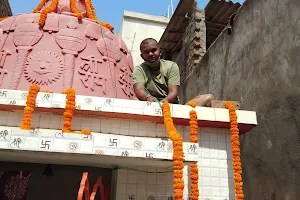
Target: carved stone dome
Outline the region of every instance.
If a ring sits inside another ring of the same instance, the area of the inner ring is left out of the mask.
[[[39,84],[42,90],[46,90],[59,93],[68,88],[74,88],[77,94],[81,95],[98,96],[128,99],[135,98],[133,93],[132,82],[133,63],[131,55],[121,38],[108,29],[111,25],[104,23],[99,23],[96,18],[93,10],[86,12],[86,5],[81,1],[77,0],[76,8],[78,12],[71,13],[70,0],[58,0],[53,12],[45,14],[42,8],[46,9],[53,6],[53,2],[49,1],[34,13],[18,15],[7,18],[0,22],[0,88],[7,89],[27,90],[31,84]],[[79,19],[79,12],[84,18]],[[46,17],[43,22],[44,15]]]

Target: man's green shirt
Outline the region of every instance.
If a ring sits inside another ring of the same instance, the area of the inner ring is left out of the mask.
[[[134,83],[145,83],[145,88],[149,91],[152,96],[158,98],[156,99],[161,100],[168,96],[168,86],[175,85],[181,86],[180,85],[180,74],[178,65],[174,62],[166,60],[161,59],[160,62],[160,72],[158,75],[152,74],[148,67],[144,62],[140,66],[136,66],[133,73],[133,79]],[[177,96],[177,102],[175,103],[179,103],[179,99]]]

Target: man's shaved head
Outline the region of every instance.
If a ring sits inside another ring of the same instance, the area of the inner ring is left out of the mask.
[[[157,39],[156,41],[154,38],[147,38],[143,40],[140,45],[140,49],[142,52],[142,46],[146,45],[152,42],[157,44],[158,45]]]

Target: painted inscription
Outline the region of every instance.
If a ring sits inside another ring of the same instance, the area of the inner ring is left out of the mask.
[[[50,140],[41,140],[40,148],[43,149],[48,149],[49,151],[51,142]]]
[[[21,142],[22,144],[22,140],[19,136],[19,138],[14,138],[13,142],[10,144],[10,147],[13,148],[18,148],[19,150],[20,146]]]
[[[121,156],[126,157],[130,156],[129,155],[129,152],[127,151],[122,151]]]
[[[0,140],[2,137],[4,141],[5,140],[6,142],[8,135],[8,130],[1,130],[0,133]]]
[[[196,154],[197,147],[196,144],[191,144],[189,147],[189,148],[188,152],[194,154]]]
[[[157,145],[157,150],[160,151],[165,151],[166,145],[166,143],[164,142],[159,142],[158,147]]]
[[[121,88],[125,94],[129,97],[132,97],[134,95],[133,90],[132,84],[131,79],[132,81],[132,76],[127,70],[125,67],[122,67],[121,69],[120,67],[119,83],[121,84]]]
[[[80,66],[80,68],[78,72],[81,76],[81,78],[80,79],[85,88],[88,88],[93,91],[95,90],[95,86],[98,86],[102,88],[103,95],[104,94],[106,94],[106,88],[107,80],[104,75],[100,75],[99,71],[99,67],[102,62],[102,60],[98,59],[93,56],[88,56],[90,57],[82,57],[80,58],[84,61]]]
[[[110,138],[109,141],[109,146],[112,147],[118,147],[118,139],[112,138]]]

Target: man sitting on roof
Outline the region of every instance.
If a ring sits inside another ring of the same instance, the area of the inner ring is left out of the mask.
[[[135,67],[133,74],[134,88],[135,93],[138,99],[142,101],[156,102],[156,101],[173,103],[174,104],[179,104],[179,97],[178,97],[180,82],[180,74],[178,65],[174,62],[166,60],[160,58],[161,52],[158,43],[154,38],[148,38],[144,40],[140,43],[141,56],[145,62],[140,65]],[[197,104],[197,106],[210,106],[210,102],[215,98],[212,95],[208,94],[206,95],[199,95],[193,99]]]

